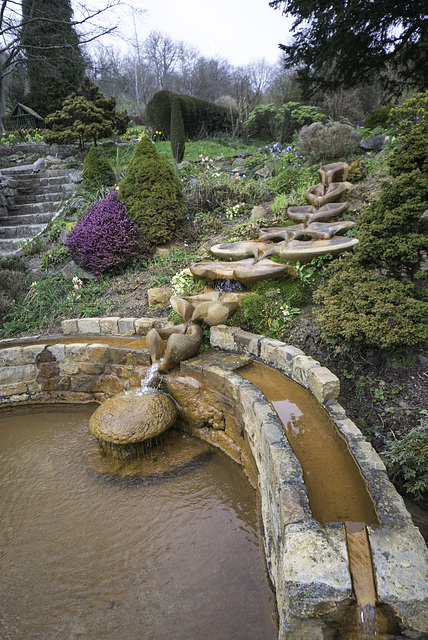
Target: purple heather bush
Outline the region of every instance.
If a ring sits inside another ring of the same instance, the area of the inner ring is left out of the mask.
[[[117,273],[130,264],[138,252],[139,227],[129,216],[124,203],[117,201],[117,191],[112,191],[108,196],[93,205],[73,229],[66,240],[66,244],[73,259],[84,268],[97,275],[108,272]]]

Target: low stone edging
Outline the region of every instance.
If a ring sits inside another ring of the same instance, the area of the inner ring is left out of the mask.
[[[300,466],[284,434],[280,421],[260,390],[220,363],[204,366],[202,355],[181,364],[179,372],[172,375],[169,385],[180,405],[180,384],[186,386],[186,377],[193,380],[194,399],[208,393],[203,412],[197,415],[193,397],[188,404],[190,417],[193,421],[192,432],[224,450],[257,479],[260,494],[267,565],[276,593],[279,618],[279,640],[298,640],[322,638],[329,622],[342,616],[344,607],[351,601],[352,589],[344,528],[340,522],[322,526],[312,517]],[[295,347],[231,327],[220,326],[211,328],[211,345],[221,353],[237,354],[244,359],[257,359],[281,371],[313,393],[343,434],[367,481],[375,502],[381,525],[368,528],[379,600],[392,608],[402,622],[402,631],[413,638],[425,639],[428,622],[427,549],[419,532],[414,526],[401,498],[389,481],[382,461],[337,401],[340,388],[338,379],[327,369]],[[7,405],[32,402],[100,402],[123,390],[125,381],[131,386],[138,386],[150,363],[148,350],[128,347],[114,347],[89,342],[82,344],[30,345],[0,349],[0,404]],[[167,319],[136,319],[105,318],[67,321],[63,327],[69,336],[75,326],[78,333],[87,333],[91,326],[94,334],[122,332],[141,335],[152,322],[163,322]]]

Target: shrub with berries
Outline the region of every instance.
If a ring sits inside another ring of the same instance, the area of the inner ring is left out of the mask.
[[[117,192],[113,191],[107,197],[94,204],[72,230],[67,239],[66,244],[73,259],[87,270],[97,275],[104,273],[117,273],[126,268],[139,252],[139,228],[135,221],[130,218],[124,203],[117,200]]]

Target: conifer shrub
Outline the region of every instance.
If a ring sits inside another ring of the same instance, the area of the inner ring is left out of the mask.
[[[374,110],[366,119],[364,122],[364,128],[373,130],[378,127],[387,128],[390,115],[392,108],[390,104]]]
[[[389,171],[394,178],[391,182],[384,182],[379,199],[367,208],[360,216],[358,230],[360,243],[357,249],[356,255],[360,263],[365,267],[375,267],[386,269],[397,278],[403,275],[411,278],[418,271],[424,250],[428,250],[428,237],[426,231],[426,221],[423,215],[428,206],[428,120],[417,125],[407,134],[401,138],[400,146],[392,153],[388,160]]]
[[[106,197],[94,204],[71,231],[66,240],[66,244],[73,259],[84,268],[96,275],[107,273],[118,273],[128,266],[139,253],[139,229],[137,223],[130,218],[123,202],[118,201],[117,192],[113,191]]]
[[[415,428],[401,439],[390,443],[383,452],[383,457],[386,464],[388,473],[397,488],[417,500],[428,500],[428,419],[425,415],[420,422],[420,426]]]
[[[324,124],[320,122],[315,122],[311,124],[303,127],[298,134],[300,152],[304,157],[312,162],[336,160],[346,157],[356,149],[360,141],[358,132],[350,125],[340,122],[328,122]]]
[[[83,183],[86,188],[91,188],[95,186],[103,186],[112,187],[115,183],[115,175],[108,158],[103,152],[102,148],[92,146],[85,157],[84,162],[82,175]]]
[[[159,155],[155,146],[147,136],[143,136],[142,140],[136,145],[134,155],[127,169],[125,177],[120,183],[118,199],[124,202],[130,215],[137,223],[143,235],[154,244],[164,244],[170,240],[178,223],[184,219],[187,211],[182,185],[171,164],[167,159]]]
[[[336,263],[332,269],[334,273],[324,286],[319,288],[314,294],[314,299],[320,306],[314,310],[315,317],[320,327],[323,337],[335,344],[344,343],[354,348],[361,349],[373,348],[383,350],[393,350],[424,345],[428,338],[428,326],[426,321],[428,314],[428,303],[415,298],[416,291],[413,284],[399,281],[362,268],[351,259],[345,259]]]
[[[183,120],[180,105],[176,97],[174,95],[171,99],[171,124],[170,139],[173,157],[178,164],[181,163],[184,157],[185,147],[185,133]]]

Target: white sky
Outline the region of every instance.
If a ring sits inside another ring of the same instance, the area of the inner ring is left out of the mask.
[[[245,65],[253,61],[263,59],[271,63],[276,63],[280,56],[279,43],[285,43],[290,40],[289,31],[291,20],[269,6],[269,0],[130,0],[133,7],[146,9],[146,13],[138,19],[139,39],[144,40],[152,29],[169,35],[175,40],[193,44],[203,56],[225,58],[235,66]],[[132,20],[129,19],[130,31],[133,31]]]

